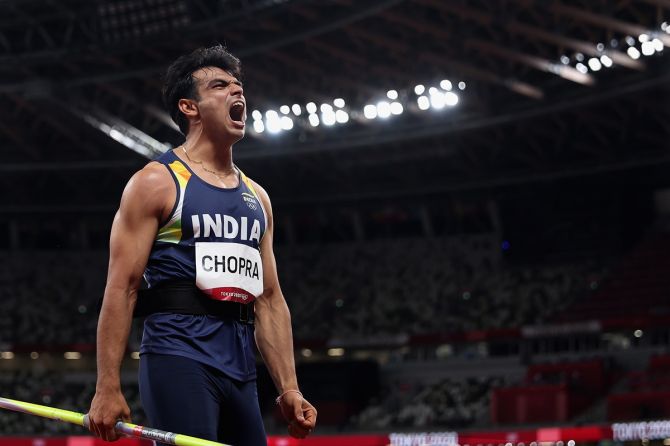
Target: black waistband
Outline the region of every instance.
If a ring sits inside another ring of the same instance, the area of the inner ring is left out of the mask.
[[[210,315],[219,317],[223,319],[231,319],[250,324],[254,323],[254,307],[253,302],[249,304],[241,304],[236,302],[218,301],[209,298],[191,282],[175,281],[159,285],[155,288],[140,290],[133,317],[144,317],[154,313],[162,312],[182,314],[203,315]]]

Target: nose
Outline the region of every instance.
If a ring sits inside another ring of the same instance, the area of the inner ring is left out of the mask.
[[[238,96],[242,96],[243,94],[243,86],[236,83],[234,83],[233,85],[232,83],[231,95]]]

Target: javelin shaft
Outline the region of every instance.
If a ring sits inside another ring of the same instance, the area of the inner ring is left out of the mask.
[[[177,446],[229,446],[224,444],[181,434],[173,433],[124,422],[118,421],[115,426],[115,431],[124,435],[132,437],[153,440]],[[0,397],[0,408],[11,410],[78,425],[84,427],[88,427],[88,416],[84,414],[56,408]]]

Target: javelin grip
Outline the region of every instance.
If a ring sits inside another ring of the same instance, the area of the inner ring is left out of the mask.
[[[124,422],[118,421],[115,426],[115,431],[126,436],[152,440],[177,446],[230,446],[221,443],[189,436],[160,430]],[[88,428],[89,426],[89,419],[88,415],[56,408],[0,397],[0,408],[2,408],[23,413],[66,422]]]

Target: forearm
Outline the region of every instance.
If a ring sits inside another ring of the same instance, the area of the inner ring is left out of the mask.
[[[256,303],[256,322],[255,333],[257,345],[277,389],[280,394],[288,390],[297,390],[298,386],[295,368],[290,312],[283,298],[261,297]]]
[[[120,388],[120,369],[126,349],[131,326],[132,316],[137,294],[135,290],[119,289],[106,289],[97,327],[97,390],[115,390]]]

